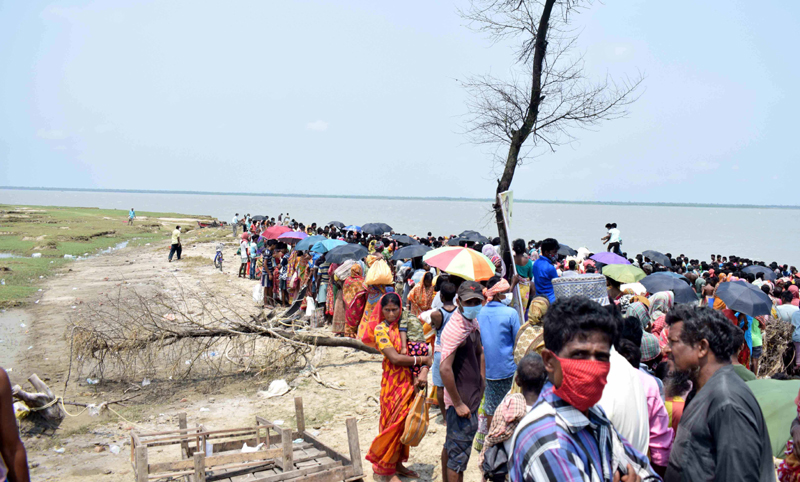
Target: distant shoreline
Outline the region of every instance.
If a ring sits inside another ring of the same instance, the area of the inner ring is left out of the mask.
[[[426,197],[394,196],[342,195],[269,193],[194,191],[153,190],[125,189],[60,188],[52,187],[0,186],[0,190],[49,191],[115,193],[146,194],[208,195],[225,196],[289,197],[298,198],[364,199],[393,200],[444,201],[465,202],[493,202],[491,198]],[[620,206],[686,207],[707,208],[779,209],[798,210],[800,206],[796,205],[772,205],[738,204],[679,203],[592,201],[546,200],[530,200],[514,198],[514,203],[539,204],[609,205]]]

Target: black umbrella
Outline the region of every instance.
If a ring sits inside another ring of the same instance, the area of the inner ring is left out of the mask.
[[[341,229],[345,228],[346,225],[344,223],[337,221],[332,221],[327,224],[329,226],[334,226],[339,229]]]
[[[734,281],[718,284],[716,291],[716,296],[720,298],[726,305],[728,309],[741,312],[753,317],[757,316],[770,314],[772,306],[772,302],[770,298],[757,287],[743,281]]]
[[[258,215],[251,217],[251,220],[256,221],[262,221],[266,219],[266,217],[261,215]]]
[[[761,266],[754,265],[752,266],[745,267],[742,271],[746,273],[751,273],[755,275],[758,273],[764,273],[764,279],[772,281],[776,281],[776,275],[774,271],[768,268]]]
[[[654,273],[646,277],[639,281],[650,293],[655,293],[663,291],[673,291],[676,303],[687,303],[697,301],[697,296],[692,288],[682,279],[658,273]]]
[[[400,248],[395,252],[391,259],[394,260],[398,260],[409,259],[422,256],[426,253],[432,249],[419,243],[415,245],[411,245]]]
[[[459,236],[455,236],[455,237],[450,238],[446,244],[449,246],[459,246],[462,241],[466,242],[467,241]]]
[[[383,235],[385,233],[392,231],[392,227],[387,224],[383,223],[368,223],[363,225],[362,226],[362,231],[365,233],[377,236]]]
[[[399,243],[407,245],[412,245],[421,244],[417,240],[409,236],[405,235],[395,235],[391,236],[391,238]]]
[[[558,255],[567,256],[574,256],[578,254],[576,250],[566,245],[562,244],[559,245]]]
[[[470,242],[486,244],[486,243],[490,243],[490,240],[486,237],[476,232],[471,232],[466,234],[462,233],[459,237],[461,240]]]
[[[466,230],[464,231],[457,236],[461,237],[465,237],[468,235],[480,235],[480,233],[476,231],[470,230]]]
[[[333,264],[342,264],[346,259],[360,260],[368,255],[368,250],[363,246],[359,244],[348,244],[339,246],[328,251],[326,255],[326,261],[327,261]]]
[[[650,260],[660,264],[666,267],[672,267],[672,263],[668,257],[662,253],[652,250],[648,250],[641,253],[644,257],[651,259]]]

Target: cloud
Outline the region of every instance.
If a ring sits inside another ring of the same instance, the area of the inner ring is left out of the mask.
[[[739,166],[737,165],[733,165],[731,169],[737,171],[739,170]]]
[[[307,130],[317,131],[319,132],[326,131],[329,125],[328,122],[322,121],[323,120],[318,120],[313,122],[309,122],[306,126]]]
[[[39,129],[37,132],[37,136],[44,139],[53,140],[62,140],[67,138],[67,135],[63,131],[55,129],[50,130],[46,129]]]
[[[617,56],[622,56],[629,52],[629,48],[625,46],[618,46],[614,48],[614,54]]]

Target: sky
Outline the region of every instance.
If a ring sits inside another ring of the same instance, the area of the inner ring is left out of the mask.
[[[459,81],[476,74],[512,75],[514,43],[495,43],[466,27],[457,12],[467,1],[292,1],[240,0],[232,2],[198,0],[86,2],[0,1],[0,186],[222,191],[306,194],[492,197],[497,183],[490,148],[473,144],[465,133],[468,95]],[[718,0],[664,2],[630,0],[597,3],[573,19],[589,78],[645,75],[641,96],[624,119],[605,122],[592,130],[573,131],[578,140],[519,167],[512,186],[517,199],[647,202],[798,204],[794,196],[780,197],[800,174],[800,149],[796,140],[799,84],[800,2]]]

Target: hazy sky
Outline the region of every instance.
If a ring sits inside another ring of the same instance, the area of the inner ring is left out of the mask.
[[[508,74],[513,54],[508,44],[496,45],[465,27],[456,10],[466,2],[401,1],[136,1],[56,2],[0,0],[0,181],[1,185],[334,194],[490,197],[496,185],[487,149],[470,143],[463,133],[466,95],[456,79],[480,73]],[[628,0],[598,3],[575,19],[591,76],[645,73],[645,90],[627,118],[605,123],[595,131],[577,131],[579,140],[520,169],[512,186],[518,198],[536,199],[797,204],[795,196],[774,195],[795,184],[800,171],[800,152],[797,141],[800,75],[800,1],[677,1]]]

